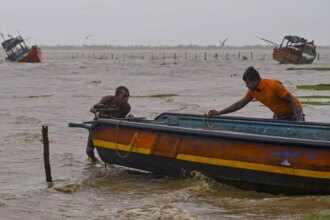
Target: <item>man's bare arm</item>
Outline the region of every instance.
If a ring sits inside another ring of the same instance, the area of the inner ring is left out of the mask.
[[[248,101],[244,99],[242,99],[237,102],[236,102],[228,107],[219,111],[215,110],[210,110],[208,114],[208,116],[215,115],[220,115],[229,113],[234,112],[242,108],[248,104],[251,100],[248,100]]]

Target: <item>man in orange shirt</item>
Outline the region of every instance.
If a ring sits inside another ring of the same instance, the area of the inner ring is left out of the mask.
[[[281,120],[298,121],[305,121],[302,106],[298,99],[290,93],[287,89],[281,82],[277,80],[267,79],[261,78],[257,70],[253,67],[248,67],[243,75],[243,79],[249,89],[243,98],[237,102],[228,107],[224,109],[219,111],[215,110],[210,110],[207,116],[216,115],[220,115],[229,113],[234,112],[242,108],[255,98],[269,108],[274,114],[273,118]]]

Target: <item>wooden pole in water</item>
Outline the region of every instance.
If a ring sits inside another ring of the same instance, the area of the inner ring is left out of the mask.
[[[43,152],[44,158],[44,162],[46,177],[46,181],[48,182],[52,182],[51,171],[51,169],[49,159],[49,147],[48,130],[48,126],[43,125],[42,128],[42,136],[43,140],[44,154]]]
[[[319,56],[320,54],[318,52],[317,60],[319,60]]]

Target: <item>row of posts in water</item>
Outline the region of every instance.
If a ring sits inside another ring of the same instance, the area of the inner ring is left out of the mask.
[[[140,60],[149,59],[153,60],[156,59],[169,59],[171,58],[175,60],[180,59],[181,59],[181,57],[177,56],[177,53],[173,53],[173,55],[169,55],[164,52],[159,56],[155,56],[153,52],[148,57],[143,54],[138,55],[134,55],[133,53],[129,55],[123,54],[121,55],[123,60],[130,59],[142,59]],[[196,53],[188,57],[188,55],[186,51],[182,57],[185,60],[191,59],[195,59],[196,60],[201,58],[205,60],[212,59],[218,60],[219,59],[225,59],[229,61],[230,57],[235,58],[236,54],[231,54],[227,53],[221,56],[217,53],[215,53],[211,55],[207,53],[205,51],[203,55]],[[117,56],[113,53],[110,54],[104,53],[102,55],[88,54],[87,55],[83,53],[80,54],[76,53],[77,54],[72,54],[72,59],[78,59],[82,58],[93,59],[120,59],[120,56],[117,55]],[[237,57],[239,59],[246,60],[251,59],[251,60],[255,58],[255,57],[252,51],[251,51],[248,56],[246,52],[244,55],[240,52],[237,53]],[[260,54],[257,55],[257,59],[262,60],[266,59],[266,55],[265,53],[260,56]],[[321,59],[320,58],[320,54],[318,52],[317,56],[317,60]]]
[[[176,55],[178,54],[177,53],[173,53],[173,55],[169,55],[164,52],[159,56],[155,56],[152,52],[149,56],[149,57],[143,54],[135,55],[132,53],[131,55],[123,54],[121,55],[123,60],[128,59],[142,59],[140,60],[149,59],[153,60],[156,59],[169,59],[171,58],[175,60],[180,59],[181,59],[181,57]],[[232,54],[226,53],[225,56],[221,56],[217,53],[211,55],[205,52],[203,55],[196,53],[193,54],[188,57],[188,53],[185,52],[182,58],[185,59],[185,60],[192,59],[197,59],[201,58],[205,60],[212,58],[218,60],[216,59],[221,59],[225,58],[225,59],[229,60],[230,57],[235,57],[235,54]],[[105,53],[101,55],[95,55],[95,53],[91,54],[87,54],[87,55],[83,53],[80,54],[76,53],[77,54],[72,54],[72,59],[86,58],[89,59],[118,59],[121,57],[120,56],[113,54],[115,53],[107,54]],[[246,60],[250,58],[252,60],[254,56],[252,51],[249,57],[245,55],[241,55],[241,52],[238,52],[238,59],[241,59]],[[259,59],[265,59],[267,54],[263,54],[261,58]]]

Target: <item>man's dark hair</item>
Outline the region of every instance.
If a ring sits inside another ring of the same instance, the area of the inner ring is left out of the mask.
[[[124,86],[120,86],[118,87],[117,88],[115,94],[115,96],[118,96],[121,95],[125,90],[128,94],[129,92],[129,90]]]
[[[261,78],[258,71],[253,67],[251,66],[247,68],[243,75],[243,79],[245,82],[250,81],[259,81]]]

